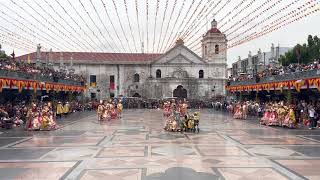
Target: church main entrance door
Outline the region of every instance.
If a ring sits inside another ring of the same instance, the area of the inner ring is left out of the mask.
[[[184,86],[181,85],[177,86],[177,87],[173,92],[173,97],[176,97],[180,99],[187,98],[187,90],[182,87]]]

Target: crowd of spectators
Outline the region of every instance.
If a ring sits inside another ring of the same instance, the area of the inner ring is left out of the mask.
[[[122,98],[123,107],[127,109],[156,109],[160,108],[161,109],[166,101],[171,101],[174,99],[175,99],[176,102],[182,101],[182,99],[170,98],[166,99],[152,99],[134,98],[124,98],[123,100]],[[194,99],[187,99],[188,108],[194,109],[203,108],[211,108],[212,106],[211,101],[200,100]]]
[[[56,70],[46,67],[37,67],[35,64],[22,62],[9,58],[3,58],[1,59],[0,60],[0,70],[5,70],[23,73],[33,76],[37,76],[39,75],[43,77],[51,77],[55,79],[59,79],[70,80],[78,82],[85,83],[85,78],[81,75],[71,73],[55,71]]]
[[[229,78],[229,82],[233,82],[246,81],[251,79],[258,78],[268,77],[276,75],[284,75],[293,73],[298,72],[308,71],[316,69],[320,70],[320,60],[317,60],[312,63],[306,64],[291,64],[287,66],[273,67],[268,67],[263,71],[259,73],[258,73],[254,76],[251,74],[246,74],[244,73],[237,76],[230,76]]]

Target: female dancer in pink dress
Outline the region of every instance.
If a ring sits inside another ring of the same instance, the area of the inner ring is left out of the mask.
[[[272,105],[271,112],[268,123],[267,125],[272,126],[278,126],[279,124],[278,116],[277,111],[277,107],[275,104],[273,107]]]
[[[235,112],[233,117],[236,119],[241,119],[242,117],[242,107],[240,103],[238,104],[237,104],[235,108]]]
[[[266,103],[265,110],[264,114],[260,121],[260,124],[263,125],[267,125],[268,122],[270,117],[271,111],[270,106],[267,104]]]

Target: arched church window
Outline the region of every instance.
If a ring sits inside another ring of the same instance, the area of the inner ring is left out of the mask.
[[[199,72],[199,77],[200,79],[204,78],[204,72],[205,71],[201,70]]]
[[[156,72],[156,78],[161,78],[161,70],[159,68]]]
[[[215,54],[219,54],[219,45],[215,45]]]
[[[140,77],[139,74],[135,73],[137,74],[134,74],[134,82],[139,82],[140,81]]]

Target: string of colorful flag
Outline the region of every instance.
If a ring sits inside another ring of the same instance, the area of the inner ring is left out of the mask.
[[[265,35],[260,32],[274,32],[283,24],[291,21],[290,16],[286,12],[305,2],[300,0],[287,1],[281,0],[267,0],[263,1],[251,0],[231,1],[233,0],[205,1],[201,0],[183,1],[173,0],[175,1],[163,0],[141,2],[137,0],[131,2],[126,0],[120,1],[112,0],[109,5],[106,0],[98,2],[92,0],[86,1],[80,0],[73,2],[69,0],[40,1],[12,0],[1,3],[0,20],[8,24],[14,33],[10,34],[2,28],[0,30],[7,32],[2,34],[2,42],[9,46],[29,52],[40,42],[45,49],[52,48],[56,51],[77,51],[124,52],[163,53],[173,47],[178,38],[182,38],[187,46],[198,53],[201,49],[201,37],[207,30],[208,23],[215,17],[221,25],[217,26],[227,37],[229,44],[229,49]],[[151,12],[151,7],[155,7],[155,11]],[[299,9],[294,12],[299,12],[303,9]],[[314,0],[309,3],[319,2]],[[254,4],[256,8],[251,8]]]

